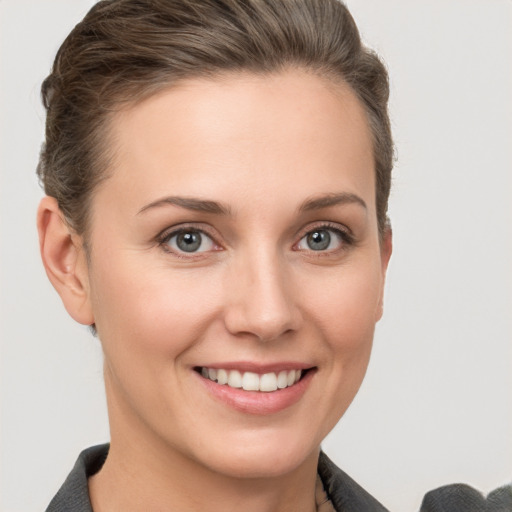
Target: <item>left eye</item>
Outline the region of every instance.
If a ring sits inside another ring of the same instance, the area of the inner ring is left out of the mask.
[[[309,232],[300,240],[297,246],[298,250],[304,250],[321,251],[334,250],[340,248],[343,243],[343,239],[340,233],[336,230],[328,228],[320,228]]]
[[[215,245],[212,239],[203,232],[195,230],[184,230],[171,235],[166,243],[172,249],[178,252],[193,253],[212,251]]]

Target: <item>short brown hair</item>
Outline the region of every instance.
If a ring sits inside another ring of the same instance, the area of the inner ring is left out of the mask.
[[[95,4],[85,17],[71,32],[58,51],[51,73],[42,84],[42,99],[47,110],[45,143],[42,148],[37,172],[47,194],[56,198],[69,225],[80,234],[87,233],[90,198],[96,186],[108,175],[109,151],[106,127],[112,113],[182,79],[212,76],[228,71],[248,71],[261,74],[276,72],[290,66],[302,67],[327,78],[342,80],[350,86],[364,106],[372,132],[375,164],[377,217],[381,234],[385,231],[393,161],[393,145],[387,108],[389,89],[386,69],[377,56],[362,44],[356,25],[347,8],[339,0],[103,0]]]

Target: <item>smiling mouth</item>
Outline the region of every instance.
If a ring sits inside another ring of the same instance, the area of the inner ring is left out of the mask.
[[[301,370],[302,369],[283,370],[279,372],[271,372],[260,374],[254,372],[213,368],[201,367],[196,367],[195,370],[204,378],[223,385],[236,389],[242,389],[246,391],[271,392],[290,387],[300,381],[307,373],[311,369]]]

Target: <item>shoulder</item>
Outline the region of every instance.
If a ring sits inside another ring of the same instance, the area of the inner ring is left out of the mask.
[[[92,512],[92,508],[89,496],[87,479],[101,468],[106,459],[109,448],[109,444],[104,444],[89,448],[81,452],[73,468],[64,483],[50,503],[45,512]]]
[[[351,512],[388,512],[386,508],[381,504],[350,477],[333,463],[322,451],[319,458],[318,472],[327,493],[336,511]]]
[[[512,484],[499,488],[492,492],[486,497],[481,493],[475,489],[465,484],[454,484],[441,487],[427,493],[424,498],[419,512],[512,512]]]

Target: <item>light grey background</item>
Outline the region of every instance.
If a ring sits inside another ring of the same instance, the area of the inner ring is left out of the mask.
[[[389,275],[384,320],[378,325],[375,347],[367,378],[353,406],[324,444],[324,449],[346,471],[395,512],[417,511],[426,490],[455,481],[467,482],[486,492],[512,480],[512,161],[512,4],[511,0],[349,0],[349,5],[364,37],[386,60],[392,76],[391,110],[398,155],[391,205],[395,244]],[[40,193],[34,174],[44,127],[38,88],[61,41],[93,2],[89,0],[0,0],[1,131],[0,215],[1,451],[1,510],[5,512],[41,512],[65,478],[81,448],[109,439],[101,373],[101,353],[97,341],[68,317],[45,276],[39,260],[34,218]]]

